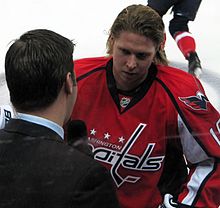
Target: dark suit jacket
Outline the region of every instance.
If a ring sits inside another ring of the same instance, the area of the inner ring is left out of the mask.
[[[60,137],[52,130],[43,126],[17,119],[11,119],[4,129],[0,130],[0,208],[16,208],[20,207],[31,208],[67,208],[71,207],[78,208],[108,208],[119,207],[114,190],[112,180],[107,170],[91,158],[83,154],[64,143]]]

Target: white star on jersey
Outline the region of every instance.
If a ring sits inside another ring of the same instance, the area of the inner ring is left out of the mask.
[[[93,135],[97,134],[96,133],[96,131],[97,130],[94,129],[90,130],[90,134]]]
[[[120,143],[123,143],[125,139],[124,138],[123,136],[119,137],[118,139]]]
[[[107,139],[108,140],[111,135],[108,133],[104,133],[104,139]]]

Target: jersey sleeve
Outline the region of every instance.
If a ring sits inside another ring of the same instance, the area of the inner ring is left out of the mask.
[[[220,148],[220,114],[213,106],[206,95],[203,87],[200,81],[194,77],[182,72],[175,72],[171,69],[167,72],[173,76],[166,76],[165,71],[161,76],[162,81],[163,79],[165,89],[168,93],[173,103],[178,114],[177,118],[178,130],[178,137],[179,137],[188,168],[188,172],[186,180],[181,189],[181,191],[178,197],[178,202],[184,205],[191,207],[216,208],[220,206]],[[178,81],[182,79],[182,82]]]
[[[187,181],[183,186],[183,190],[180,194],[178,199],[181,204],[188,205],[191,207],[208,207],[210,208],[219,207],[220,203],[220,190],[219,188],[220,182],[220,118],[219,113],[211,104],[206,96],[204,91],[200,89],[193,95],[178,98],[179,105],[181,109],[178,119],[179,133],[183,149],[183,153],[186,158],[189,169]]]

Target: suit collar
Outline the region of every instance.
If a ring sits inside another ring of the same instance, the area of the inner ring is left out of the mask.
[[[16,132],[33,137],[40,137],[53,138],[57,140],[61,140],[62,139],[56,132],[51,129],[41,125],[30,122],[24,120],[18,119],[10,119],[8,123],[6,125],[4,129],[5,130],[9,132]]]
[[[47,127],[51,129],[61,136],[63,139],[64,137],[64,131],[62,127],[56,123],[52,121],[45,118],[30,114],[20,113],[18,113],[17,116],[17,118],[30,122],[41,125]]]

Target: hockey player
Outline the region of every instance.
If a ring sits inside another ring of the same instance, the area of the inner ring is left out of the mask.
[[[176,42],[180,50],[184,56],[188,61],[188,72],[198,77],[201,73],[201,63],[196,51],[196,44],[195,40],[193,36],[189,31],[188,22],[190,21],[194,21],[195,18],[198,10],[201,3],[201,0],[148,0],[148,6],[149,6],[157,11],[160,15],[162,17],[166,14],[169,9],[172,8],[173,14],[173,18],[170,22],[169,27],[169,31],[171,35]]]
[[[192,207],[215,208],[220,205],[220,135],[220,116],[208,100],[201,84],[197,78],[181,70],[167,66],[167,61],[161,52],[161,45],[164,41],[164,24],[157,12],[149,7],[142,5],[131,5],[122,10],[115,20],[110,30],[107,46],[109,56],[105,57],[86,58],[73,61],[78,83],[78,96],[71,118],[85,121],[88,131],[88,139],[93,151],[94,158],[109,169],[116,186],[119,199],[122,208],[156,208],[164,202],[166,207]],[[184,161],[183,154],[185,155],[189,169],[189,175]],[[167,205],[167,201],[176,203]]]

